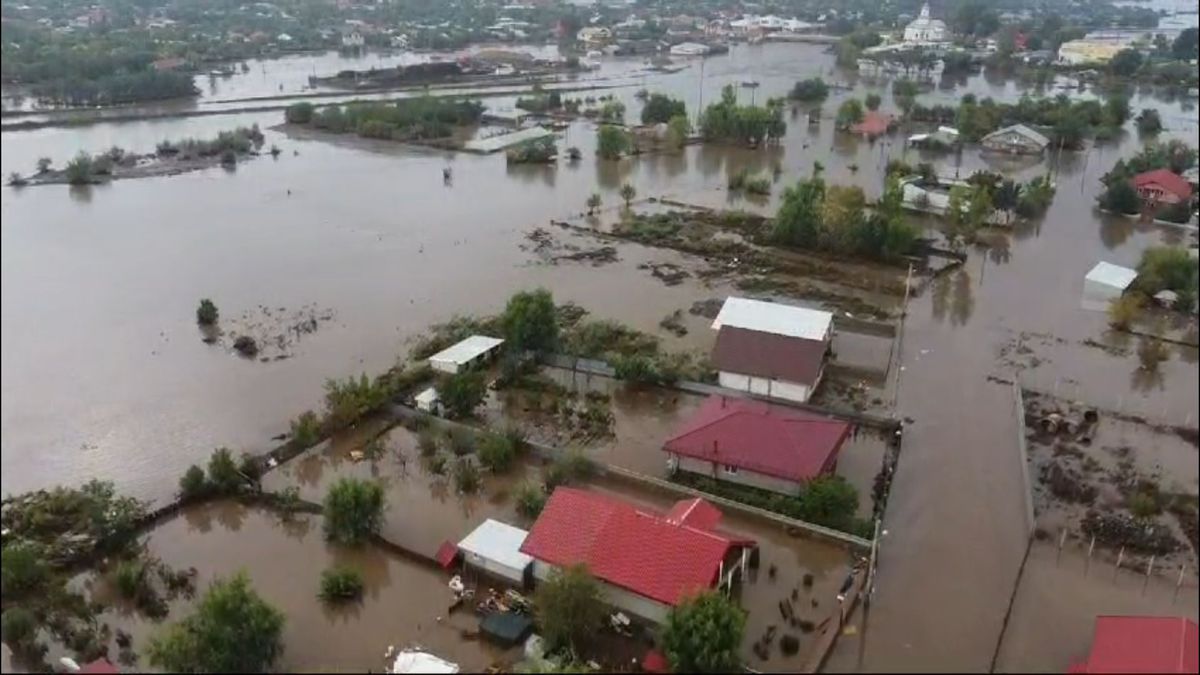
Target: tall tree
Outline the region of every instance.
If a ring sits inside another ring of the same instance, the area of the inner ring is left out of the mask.
[[[515,293],[509,300],[502,318],[502,323],[509,348],[515,350],[531,350],[537,352],[545,352],[554,348],[558,340],[558,326],[556,309],[551,293],[545,289]]]
[[[536,588],[533,598],[534,612],[550,651],[569,649],[576,654],[601,627],[606,613],[599,584],[583,564],[553,571],[549,577]]]
[[[720,592],[707,591],[683,600],[669,612],[662,637],[663,650],[674,672],[709,673],[732,672],[739,670],[741,665],[739,654],[745,627],[745,613]]]
[[[326,535],[329,539],[343,544],[356,545],[364,542],[378,531],[382,523],[385,498],[382,487],[377,482],[346,477],[338,480],[329,490],[325,498],[323,512]]]

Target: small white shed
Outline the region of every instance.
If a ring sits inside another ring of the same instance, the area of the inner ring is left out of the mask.
[[[1106,311],[1112,300],[1120,298],[1137,277],[1136,270],[1104,262],[1099,262],[1090,270],[1085,279],[1082,301],[1083,309]]]
[[[527,570],[533,561],[532,557],[519,550],[528,535],[527,531],[489,518],[458,543],[458,549],[462,552],[464,562],[500,578],[524,585],[526,581]]]
[[[417,409],[434,414],[438,414],[440,398],[435,387],[431,386],[418,394],[415,399]]]
[[[484,360],[497,350],[504,340],[483,335],[473,335],[445,349],[429,358],[429,362],[433,369],[443,372],[454,374],[474,364]]]

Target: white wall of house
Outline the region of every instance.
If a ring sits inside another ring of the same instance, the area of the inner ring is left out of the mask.
[[[678,461],[678,469],[684,471],[702,475],[720,480],[749,486],[792,496],[799,495],[802,489],[801,484],[793,481],[750,471],[741,467],[733,471],[723,466],[716,466],[711,462],[691,457],[679,456]]]
[[[510,581],[519,585],[523,583],[523,570],[507,566],[495,560],[489,559],[474,553],[464,552],[463,560],[467,564],[493,576]]]
[[[722,387],[755,394],[799,402],[807,402],[816,383],[812,387],[805,384],[776,379],[772,379],[724,371],[719,371],[719,383]]]
[[[603,581],[598,579],[606,603],[617,609],[645,620],[660,624],[665,622],[670,606]],[[533,574],[536,580],[540,582],[548,578],[554,566],[539,560],[533,560]]]

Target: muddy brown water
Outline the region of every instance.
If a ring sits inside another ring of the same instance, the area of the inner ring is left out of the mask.
[[[637,265],[651,262],[694,263],[674,252],[620,244],[617,264],[543,264],[520,247],[531,228],[578,214],[594,190],[612,207],[621,183],[632,182],[642,196],[665,195],[696,202],[729,203],[724,187],[731,171],[783,164],[782,185],[808,174],[815,159],[825,164],[827,179],[879,193],[885,159],[903,153],[901,136],[871,144],[833,132],[830,118],[810,128],[799,115],[778,151],[758,153],[710,146],[690,147],[683,154],[599,163],[593,159],[593,128],[585,122],[570,126],[560,144],[580,146],[585,160],[551,169],[508,170],[502,156],[449,155],[382,144],[361,148],[268,135],[284,152],[236,168],[95,187],[0,191],[2,491],[8,493],[100,476],[143,498],[165,499],[186,465],[203,460],[215,445],[262,451],[299,411],[318,406],[324,379],[383,370],[405,351],[405,339],[456,313],[496,312],[514,290],[542,285],[604,317],[653,332],[666,314],[731,290],[690,279],[669,288]],[[1199,406],[1195,353],[1172,354],[1151,383],[1137,377],[1137,359],[1079,346],[1078,341],[1104,333],[1104,316],[1078,309],[1084,274],[1098,259],[1133,266],[1146,246],[1188,240],[1179,232],[1098,215],[1092,209],[1100,174],[1140,145],[1134,132],[1113,142],[1041,161],[982,159],[974,149],[936,160],[943,172],[989,167],[1024,180],[1055,165],[1060,190],[1045,219],[1017,227],[1003,252],[972,251],[962,269],[912,299],[905,329],[898,413],[911,419],[888,515],[877,588],[862,650],[834,654],[834,669],[986,669],[1024,542],[1011,391],[984,378],[1024,367],[1023,378],[1070,378],[1082,392],[1152,409],[1181,423]],[[3,134],[0,169],[27,171],[42,154],[61,162],[83,148],[96,151],[115,144],[142,153],[164,138],[208,134],[239,124],[277,125],[278,113],[107,124]],[[292,358],[264,365],[200,342],[193,311],[201,297],[211,297],[229,318],[263,305],[293,309],[309,304],[334,310],[336,318],[299,343]],[[832,58],[813,45],[761,45],[706,61],[702,86],[699,68],[645,79],[645,86],[684,95],[691,111],[718,95],[719,85],[753,76],[762,83],[756,97],[782,94],[796,79],[833,73]],[[1020,93],[1015,84],[976,76],[957,89],[938,88],[922,98],[951,104],[966,91],[1012,100]],[[1171,137],[1195,139],[1197,116],[1174,103],[1135,95],[1133,106],[1161,109]],[[1033,355],[1001,356],[1024,333],[1045,333],[1064,341],[1026,339]],[[878,90],[892,106],[883,84],[861,79],[853,93]],[[637,85],[618,91],[634,115]],[[827,117],[848,94],[839,91],[823,105]],[[440,169],[453,166],[453,182],[443,186]]]

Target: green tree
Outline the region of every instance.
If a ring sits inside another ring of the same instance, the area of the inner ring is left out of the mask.
[[[1020,201],[1022,189],[1021,185],[1010,179],[1004,179],[996,188],[993,192],[993,199],[995,207],[1005,212],[1006,216],[1006,220],[1010,218],[1012,213],[1017,207]]]
[[[803,515],[801,519],[822,525],[843,529],[853,520],[858,508],[858,496],[856,488],[839,475],[824,475],[809,481],[800,497]]]
[[[687,673],[710,673],[737,672],[741,667],[739,653],[744,634],[746,614],[723,594],[715,591],[706,591],[687,598],[669,611],[662,636],[662,648],[674,672]]]
[[[377,482],[348,478],[340,478],[330,489],[325,498],[323,510],[325,531],[328,538],[341,544],[356,545],[363,543],[378,532],[382,522],[385,499],[383,489]]]
[[[619,123],[623,122],[626,109],[624,103],[616,100],[611,100],[604,103],[601,107],[599,114],[599,118],[602,122]]]
[[[827,190],[821,212],[821,231],[819,241],[820,246],[828,250],[846,251],[855,247],[855,239],[859,233],[865,217],[865,195],[859,186],[843,186],[833,185]]]
[[[602,599],[600,585],[584,565],[575,565],[552,571],[549,577],[536,588],[533,598],[534,612],[549,652],[556,652],[566,648],[577,654],[601,628],[607,612]]]
[[[180,497],[185,500],[197,497],[205,493],[209,488],[207,480],[203,469],[196,465],[191,465],[181,478],[179,483],[180,491]]]
[[[196,312],[197,322],[201,325],[210,326],[216,324],[219,318],[219,311],[215,304],[209,299],[206,298],[201,300]]]
[[[1099,198],[1101,208],[1114,213],[1137,214],[1140,207],[1140,200],[1135,190],[1128,180],[1117,180],[1108,185],[1106,189]]]
[[[673,117],[682,116],[686,119],[686,106],[684,102],[659,93],[654,93],[646,100],[641,113],[642,124],[649,124],[668,123]]]
[[[1118,76],[1125,77],[1129,77],[1133,75],[1141,68],[1143,61],[1143,56],[1137,49],[1127,48],[1116,53],[1109,62],[1108,66],[1111,73]]]
[[[52,165],[52,160],[48,157],[40,157],[37,161],[36,165],[37,173],[42,174],[48,172]]]
[[[870,93],[865,97],[865,106],[868,110],[875,111],[880,107],[881,102],[881,98],[878,94]]]
[[[80,151],[73,159],[69,161],[65,170],[65,175],[69,184],[74,185],[83,185],[93,182],[94,176],[94,165],[92,157],[85,152]]]
[[[683,147],[692,133],[692,127],[691,123],[687,117],[683,115],[678,115],[668,120],[668,128],[667,132],[669,145],[674,148],[679,149]]]
[[[211,454],[208,466],[208,483],[216,493],[226,495],[235,493],[241,487],[245,481],[230,451],[226,448],[218,448]]]
[[[637,192],[635,187],[629,183],[624,183],[620,189],[619,193],[624,202],[627,209],[629,208],[632,201],[636,196]]]
[[[1138,275],[1136,286],[1147,295],[1152,296],[1163,290],[1169,290],[1177,292],[1194,291],[1196,288],[1200,267],[1185,248],[1176,246],[1155,246],[1145,250],[1137,267]]]
[[[496,434],[485,434],[480,441],[477,453],[481,464],[495,473],[503,473],[511,467],[518,454],[519,449],[509,436]]]
[[[468,371],[455,374],[445,378],[438,383],[437,388],[439,399],[451,418],[463,418],[472,416],[476,408],[483,402],[487,392],[487,383],[482,373],[473,371]]]
[[[506,341],[510,350],[542,352],[549,352],[557,346],[559,335],[557,313],[551,293],[543,288],[534,291],[520,292],[513,295],[509,300],[502,318]]]
[[[601,197],[599,193],[592,193],[587,200],[588,215],[590,216],[594,214],[595,210],[601,206]]]
[[[1146,135],[1151,135],[1159,133],[1163,128],[1160,114],[1157,109],[1149,108],[1145,108],[1139,114],[1136,119],[1136,125],[1139,132]]]
[[[806,103],[818,103],[825,100],[828,96],[829,88],[822,78],[817,77],[804,80],[798,81],[789,93],[789,98],[798,101]]]
[[[915,106],[916,102],[916,98],[919,93],[919,88],[915,81],[908,79],[900,79],[893,82],[892,89],[893,99],[906,116],[910,114]]]
[[[632,146],[632,141],[628,132],[617,125],[601,124],[597,132],[597,155],[602,158],[612,160],[618,159],[624,154],[628,152]]]
[[[542,486],[532,482],[524,482],[515,489],[514,495],[517,511],[524,517],[532,519],[537,517],[543,509],[547,500],[547,496]]]
[[[1113,127],[1120,127],[1128,120],[1131,114],[1131,110],[1128,96],[1114,94],[1106,100],[1104,108],[1104,123]]]
[[[285,110],[285,118],[286,122],[296,124],[307,124],[312,121],[315,108],[312,103],[306,102],[299,102],[288,106]]]
[[[772,231],[772,238],[778,243],[805,248],[816,247],[821,224],[820,217],[825,197],[825,184],[819,171],[815,171],[812,178],[799,181],[796,185],[785,190],[783,194],[781,204],[775,218]]]
[[[4,610],[0,620],[0,633],[3,637],[4,642],[18,652],[31,646],[37,635],[38,625],[36,616],[30,611],[20,606],[14,606]]]
[[[283,651],[282,634],[285,619],[283,614],[261,599],[251,587],[245,574],[238,574],[228,580],[215,580],[191,616],[167,628],[151,640],[147,652],[150,664],[168,671],[187,673],[237,673],[262,672],[269,669]]]
[[[862,121],[864,114],[862,102],[857,99],[851,99],[844,101],[839,107],[836,116],[836,124],[839,129],[846,129]]]
[[[1198,29],[1194,27],[1190,27],[1181,31],[1174,41],[1171,48],[1173,57],[1180,60],[1189,60],[1197,58],[1198,48]]]
[[[0,557],[0,591],[6,600],[32,593],[41,588],[48,578],[49,571],[38,548],[32,544],[17,542],[5,542]]]

